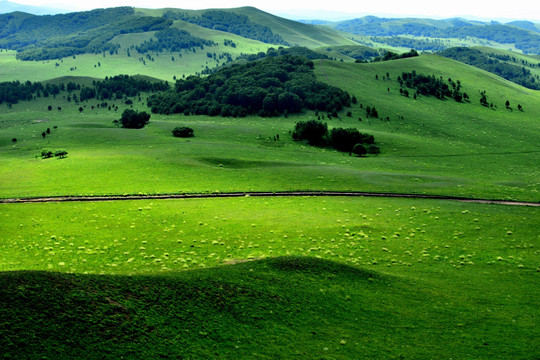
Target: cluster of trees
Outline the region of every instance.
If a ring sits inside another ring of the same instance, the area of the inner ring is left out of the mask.
[[[166,18],[135,15],[135,10],[131,7],[117,7],[119,8],[99,9],[90,11],[46,16],[34,16],[20,13],[0,15],[0,24],[5,25],[0,27],[0,47],[18,51],[17,58],[21,60],[46,60],[55,59],[87,53],[101,53],[108,52],[112,54],[118,51],[119,45],[108,42],[114,37],[120,34],[162,30],[169,27],[172,22]]]
[[[158,81],[152,82],[143,78],[124,75],[118,75],[111,77],[106,77],[104,81],[93,81],[92,86],[82,86],[71,81],[66,84],[62,83],[57,84],[26,81],[0,82],[0,103],[16,104],[20,101],[29,101],[39,97],[57,96],[61,91],[68,91],[69,93],[67,100],[77,102],[97,98],[101,100],[118,99],[140,95],[141,92],[156,92],[169,90],[170,86],[166,81]],[[75,91],[80,91],[78,98]],[[49,106],[49,110],[52,110],[52,106]]]
[[[524,67],[504,62],[510,60],[510,57],[499,56],[487,54],[479,50],[465,47],[455,47],[439,52],[438,54],[479,68],[490,72],[528,88],[536,90],[540,90],[540,77],[537,75],[533,75],[530,70]]]
[[[334,148],[339,151],[353,153],[360,155],[365,155],[366,153],[377,154],[381,151],[375,144],[375,140],[373,135],[361,133],[355,128],[334,128],[329,131],[327,124],[316,120],[308,120],[310,121],[296,123],[294,130],[292,134],[294,140],[306,140],[310,145],[317,146],[329,146]]]
[[[177,20],[181,20],[196,24],[202,27],[232,33],[247,38],[252,39],[271,44],[289,45],[281,36],[273,33],[271,29],[267,26],[260,25],[253,22],[246,16],[227,11],[217,10],[208,10],[204,12],[199,16],[191,16],[187,13],[171,11],[164,13],[165,18]]]
[[[345,91],[316,80],[313,70],[314,63],[304,57],[285,55],[274,57],[267,57],[262,60],[233,65],[225,68],[221,68],[215,73],[205,78],[190,76],[183,80],[177,80],[174,90],[160,93],[153,95],[149,98],[148,105],[154,113],[170,114],[175,113],[232,116],[246,116],[250,114],[257,114],[261,116],[275,116],[280,114],[295,113],[299,112],[306,108],[334,113],[350,105],[350,95]]]
[[[37,97],[42,97],[56,96],[61,91],[65,90],[65,86],[62,82],[59,85],[50,83],[33,82],[29,81],[24,82],[16,81],[10,82],[0,82],[0,105],[4,102],[11,104],[15,104],[19,101],[27,101],[32,100]]]
[[[412,48],[424,51],[439,51],[448,47],[439,39],[418,39],[406,37],[397,36],[387,37],[379,37],[371,37],[370,40],[374,42],[386,44],[395,47]]]
[[[450,77],[447,82],[443,80],[442,77],[437,77],[433,75],[427,75],[419,74],[414,70],[411,72],[404,72],[396,78],[401,87],[405,86],[417,90],[414,96],[420,95],[429,96],[434,96],[441,100],[447,97],[453,98],[455,101],[460,102],[469,99],[469,96],[465,93],[461,93],[461,83],[458,79],[455,83]],[[408,97],[409,95],[408,91],[400,89],[402,94]]]
[[[43,88],[42,83],[33,83],[29,81],[22,83],[18,81],[11,82],[0,82],[0,104],[6,102],[9,104],[15,104],[19,101],[32,100],[34,95],[37,91],[39,87]]]
[[[414,57],[419,56],[418,52],[416,50],[412,49],[408,52],[407,52],[399,54],[389,51],[388,51],[382,56],[375,57],[372,61],[374,62],[385,61],[400,59]]]
[[[146,41],[140,45],[134,48],[140,53],[146,53],[151,51],[156,52],[161,52],[165,51],[170,52],[177,52],[185,49],[190,50],[194,48],[202,48],[205,46],[210,46],[217,45],[216,43],[210,40],[206,40],[192,35],[186,31],[171,27],[160,31],[156,32],[155,36],[157,40],[150,39],[150,41]]]
[[[194,131],[192,128],[188,127],[175,127],[172,131],[173,136],[176,137],[183,137],[181,138],[193,137],[194,135]]]
[[[41,152],[41,157],[45,159],[47,158],[58,157],[61,159],[66,157],[68,154],[68,152],[64,150],[58,150],[54,151],[50,149],[42,149]]]
[[[112,121],[117,125],[121,125],[124,128],[135,129],[139,129],[143,128],[147,123],[148,125],[151,115],[145,112],[140,112],[130,109],[126,109],[122,114],[121,119]]]
[[[339,46],[326,48],[326,51],[330,52],[331,51],[336,51],[343,55],[353,58],[359,62],[366,62],[380,55],[379,50],[374,49],[370,47],[361,45],[354,45],[350,46]]]
[[[121,99],[124,97],[133,97],[138,95],[142,92],[155,92],[168,90],[170,87],[166,81],[159,81],[151,82],[143,78],[126,75],[118,75],[110,77],[106,77],[104,81],[93,81],[93,87],[82,87],[79,98],[82,101],[94,98],[97,98],[101,100],[116,99]]]

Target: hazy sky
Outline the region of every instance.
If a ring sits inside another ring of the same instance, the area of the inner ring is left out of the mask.
[[[72,9],[86,9],[127,5],[136,7],[151,8],[171,7],[189,9],[224,8],[244,6],[253,6],[265,11],[277,14],[292,14],[299,18],[309,19],[334,17],[339,14],[350,14],[350,17],[370,15],[393,17],[422,17],[443,18],[458,17],[492,19],[516,19],[531,20],[540,22],[540,0],[515,0],[511,1],[475,0],[445,0],[441,1],[427,0],[334,0],[327,1],[301,0],[290,1],[282,0],[226,0],[222,1],[210,0],[187,1],[169,0],[100,0],[80,1],[58,0],[11,0],[15,2],[27,5],[44,5]]]

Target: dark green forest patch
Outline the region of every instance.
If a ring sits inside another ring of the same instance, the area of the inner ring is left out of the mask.
[[[183,80],[177,80],[174,90],[153,95],[149,98],[148,105],[154,113],[168,114],[177,113],[206,115],[237,116],[241,117],[253,114],[261,116],[275,116],[280,114],[295,113],[308,109],[332,112],[340,111],[345,107],[350,105],[350,96],[347,92],[319,81],[315,77],[313,70],[314,62],[302,57],[286,55],[278,57],[269,57],[259,61],[254,61],[243,64],[238,64],[225,68],[205,78],[191,76]]]

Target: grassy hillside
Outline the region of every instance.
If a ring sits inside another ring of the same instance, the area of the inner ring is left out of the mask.
[[[0,51],[0,81],[26,80],[39,81],[47,80],[63,76],[88,76],[98,78],[120,74],[126,74],[133,75],[142,74],[173,82],[174,75],[178,78],[202,72],[206,67],[213,68],[224,63],[224,58],[219,61],[207,57],[209,52],[218,56],[227,53],[234,59],[243,53],[252,53],[265,52],[271,45],[265,44],[258,41],[246,39],[229,33],[205,29],[195,25],[178,21],[173,24],[174,27],[188,31],[194,35],[214,41],[219,45],[207,47],[203,50],[199,49],[195,52],[191,51],[183,51],[172,53],[151,53],[153,61],[148,59],[145,54],[139,54],[131,49],[130,57],[126,54],[129,47],[138,45],[154,37],[154,32],[118,35],[109,41],[120,46],[117,54],[109,54],[101,55],[89,54],[79,55],[58,60],[36,61],[17,61],[15,51]],[[223,45],[225,39],[235,42],[235,48]]]

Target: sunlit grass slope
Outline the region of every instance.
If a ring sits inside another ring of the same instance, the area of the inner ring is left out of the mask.
[[[540,156],[537,145],[540,134],[540,126],[537,115],[540,110],[540,92],[527,89],[491,74],[460,63],[433,55],[371,64],[350,64],[327,61],[320,61],[316,70],[320,78],[353,94],[358,98],[359,105],[353,107],[353,118],[363,117],[363,122],[356,122],[361,129],[372,132],[384,148],[384,154],[377,160],[387,163],[395,172],[399,169],[423,169],[425,175],[448,171],[455,177],[463,177],[464,183],[457,185],[461,189],[469,180],[484,182],[484,187],[507,186],[507,191],[514,194],[532,191],[531,195],[537,199],[539,166]],[[396,78],[403,72],[413,72],[461,81],[464,91],[470,95],[470,103],[458,103],[450,99],[442,101],[432,97],[420,97],[416,100],[400,95]],[[377,108],[380,119],[367,119],[360,104]],[[489,101],[494,104],[496,110],[480,106],[480,91],[486,91]],[[504,108],[507,99],[510,103],[511,110]],[[517,110],[518,104],[524,108],[523,113]],[[385,74],[391,75],[389,81]]]
[[[43,270],[39,272],[0,272],[1,347],[5,357],[95,358],[128,356],[134,358],[174,357],[215,358],[387,358],[533,358],[539,355],[538,306],[538,258],[537,209],[424,200],[324,198],[245,198],[231,199],[23,204],[1,204],[0,211],[3,240],[0,246],[0,270]]]
[[[421,193],[496,198],[509,198],[538,201],[540,125],[536,116],[539,110],[539,94],[469,66],[436,56],[422,56],[417,58],[370,64],[354,64],[329,61],[316,62],[317,77],[354,94],[360,102],[352,107],[350,118],[343,113],[340,119],[323,117],[330,127],[357,127],[360,131],[374,134],[381,151],[380,155],[361,158],[292,141],[290,133],[297,121],[318,118],[312,113],[279,118],[228,118],[177,115],[169,116],[152,115],[150,124],[142,130],[131,130],[114,127],[113,122],[127,106],[120,101],[109,101],[109,105],[119,106],[118,112],[96,107],[101,101],[84,102],[84,111],[79,113],[78,106],[59,97],[15,104],[10,110],[4,103],[0,111],[1,197],[20,197],[75,194],[170,193],[189,192],[308,190],[350,190]],[[464,91],[470,94],[470,104],[421,96],[416,100],[399,95],[397,76],[406,70],[460,80]],[[42,148],[63,149],[70,153],[66,159],[42,159],[38,157]],[[195,131],[195,137],[187,140],[172,137],[171,130],[177,126],[191,126]],[[487,91],[488,100],[497,106],[496,111],[479,105],[479,91]],[[366,106],[376,107],[381,119],[366,118]],[[147,111],[144,94],[139,102],[135,99],[135,108]],[[40,134],[48,128],[53,131],[44,140]],[[504,109],[506,99],[510,100],[513,111]],[[517,104],[521,104],[524,112],[517,111]],[[53,111],[47,111],[47,105],[52,105]]]

